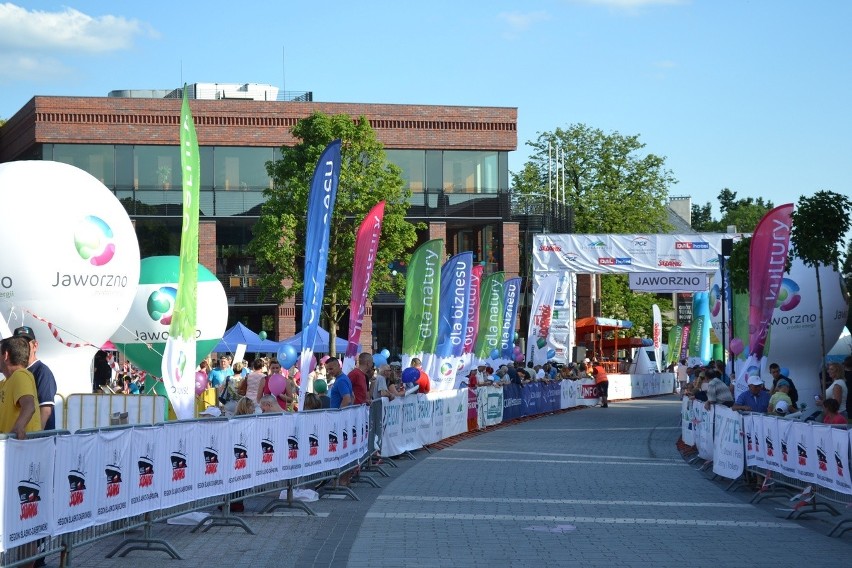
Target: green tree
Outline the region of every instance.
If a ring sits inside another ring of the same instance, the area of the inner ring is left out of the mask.
[[[771,201],[764,201],[763,197],[737,199],[737,193],[727,188],[723,188],[717,196],[722,217],[717,221],[711,217],[711,205],[708,201],[704,206],[692,204],[692,212],[693,220],[692,225],[695,230],[706,232],[726,232],[728,226],[735,226],[739,232],[753,232],[757,224],[764,215],[775,206]]]
[[[625,337],[641,337],[648,338],[653,336],[653,326],[652,305],[656,303],[659,307],[663,316],[663,338],[667,337],[668,330],[675,323],[666,315],[673,310],[671,295],[665,296],[642,292],[633,292],[629,287],[627,274],[602,275],[601,282],[602,298],[601,302],[602,312],[608,317],[630,320],[633,324],[632,328],[624,332]]]
[[[702,206],[694,202],[691,207],[691,225],[694,230],[701,232],[718,232],[720,223],[712,219],[712,208],[709,202]]]
[[[852,226],[850,219],[852,212],[852,204],[848,197],[829,191],[819,191],[811,197],[801,196],[792,214],[791,255],[800,258],[806,266],[813,266],[816,276],[821,345],[822,362],[825,358],[826,351],[824,328],[823,309],[819,268],[822,264],[840,270],[841,248],[846,235]],[[820,373],[823,391],[826,387],[826,378],[823,364]]]
[[[249,248],[261,267],[260,286],[279,301],[302,292],[303,286],[307,203],[311,181],[317,161],[328,143],[337,138],[342,139],[340,182],[331,224],[323,314],[332,337],[336,336],[338,323],[346,312],[350,298],[356,232],[364,217],[375,204],[383,200],[386,204],[381,236],[369,292],[369,299],[379,290],[404,294],[404,277],[392,274],[389,268],[392,261],[409,259],[409,251],[416,243],[418,226],[405,220],[411,193],[405,185],[398,167],[387,161],[383,148],[365,117],[353,120],[350,116],[316,113],[297,122],[291,133],[301,141],[294,147],[282,147],[282,159],[266,164],[274,187],[265,191],[266,199]],[[334,342],[330,346],[334,355]]]
[[[665,158],[650,154],[642,155],[643,144],[637,135],[625,136],[616,132],[609,134],[582,124],[574,124],[565,129],[558,128],[552,132],[539,133],[538,139],[526,142],[534,151],[521,174],[513,176],[513,193],[534,193],[547,196],[549,148],[564,149],[565,164],[566,202],[573,208],[575,231],[579,233],[621,233],[662,232],[668,229],[666,206],[669,187],[676,182],[670,171],[665,168]],[[551,168],[551,178],[556,180],[556,172]],[[537,172],[538,182],[534,179]]]

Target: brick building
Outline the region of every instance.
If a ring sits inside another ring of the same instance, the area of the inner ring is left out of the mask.
[[[447,255],[472,249],[476,261],[485,263],[486,273],[503,269],[510,276],[520,274],[520,224],[511,218],[509,192],[508,153],[517,148],[517,108],[313,102],[309,92],[294,100],[262,100],[270,94],[277,99],[274,87],[249,94],[249,85],[199,84],[189,87],[195,97],[190,104],[197,126],[202,168],[200,240],[199,260],[220,278],[229,301],[229,327],[239,320],[254,330],[266,330],[272,339],[287,338],[299,330],[302,300],[298,297],[279,305],[265,298],[256,282],[257,270],[246,249],[263,200],[263,190],[272,185],[264,164],[277,157],[280,147],[296,144],[290,130],[298,120],[316,112],[365,116],[385,147],[389,160],[399,166],[412,193],[409,219],[428,224],[419,240],[444,237]],[[107,97],[34,97],[0,128],[0,162],[19,160],[54,160],[78,166],[99,179],[122,201],[135,224],[143,257],[178,253],[182,203],[178,146],[180,102],[175,91],[115,91]],[[401,349],[403,301],[392,294],[379,294],[367,310],[361,342],[368,348],[386,348],[397,354]]]

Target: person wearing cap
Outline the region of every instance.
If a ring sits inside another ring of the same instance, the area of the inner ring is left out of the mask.
[[[748,377],[748,390],[740,394],[732,408],[733,410],[766,413],[769,408],[770,397],[769,393],[765,388],[763,380],[758,375],[753,375]]]
[[[57,392],[57,385],[54,375],[48,366],[39,360],[37,356],[38,344],[33,331],[29,326],[23,326],[15,329],[12,337],[20,337],[27,340],[30,350],[27,368],[34,376],[38,395],[39,417],[43,430],[55,430],[54,398]]]
[[[790,388],[790,383],[787,379],[782,379],[777,381],[775,388],[775,392],[770,396],[768,407],[768,412],[771,413],[775,412],[776,408],[779,403],[783,402],[786,407],[785,414],[791,412],[796,412],[796,407],[789,396]]]
[[[30,347],[25,339],[19,336],[3,339],[0,343],[0,370],[6,378],[0,385],[0,432],[14,434],[18,440],[26,439],[26,433],[41,430],[41,421],[36,410],[37,394],[35,380],[32,374],[26,367],[30,354]]]

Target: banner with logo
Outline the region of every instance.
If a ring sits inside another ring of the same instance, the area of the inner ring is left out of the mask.
[[[53,481],[54,463],[54,442],[52,438],[39,438],[27,440],[10,439],[0,440],[0,451],[4,458],[4,465],[0,470],[4,495],[10,498],[4,505],[2,516],[2,542],[4,551],[50,535],[54,528],[55,515],[53,505],[56,498]]]
[[[503,323],[500,342],[500,354],[504,363],[514,361],[514,343],[516,322],[521,289],[522,278],[516,277],[505,281],[503,287]]]
[[[780,454],[779,461],[781,473],[792,477],[796,477],[796,464],[797,460],[796,449],[796,442],[793,430],[793,421],[787,420],[779,420],[777,424],[780,447]]]
[[[363,321],[373,269],[376,257],[382,225],[385,206],[385,202],[381,201],[373,207],[363,220],[356,234],[351,291],[348,343],[346,353],[346,358],[354,358],[358,353]]]
[[[561,391],[560,394],[560,408],[563,409],[571,408],[577,406],[577,397],[578,395],[577,382],[572,380],[563,380],[559,382]]]
[[[503,389],[499,387],[487,386],[478,388],[476,392],[477,396],[477,406],[482,409],[480,427],[487,427],[496,425],[503,421]]]
[[[433,354],[437,342],[441,272],[441,262],[444,252],[444,239],[433,239],[419,246],[411,256],[406,277],[406,284],[402,347],[403,359],[402,363],[403,367],[409,366],[411,358],[417,357],[422,360],[426,353]]]
[[[532,361],[536,364],[544,364],[557,353],[549,347],[548,338],[551,332],[552,319],[557,289],[561,275],[551,274],[541,280],[534,293],[531,307],[527,343],[526,361]]]
[[[129,501],[127,515],[133,515],[140,514],[161,508],[161,496],[172,475],[169,458],[169,444],[165,443],[164,426],[135,427],[131,436],[130,457],[130,470],[127,475],[127,488]]]
[[[765,417],[752,414],[752,426],[751,439],[754,449],[754,464],[760,467],[766,467],[766,460],[765,441],[766,437],[764,431],[766,423]]]
[[[560,275],[557,284],[552,315],[550,331],[547,338],[548,350],[554,350],[554,355],[551,359],[564,364],[572,360],[571,346],[575,344],[574,305],[574,296],[573,291],[576,274],[563,271]]]
[[[703,233],[699,235],[693,234],[667,235],[593,234],[543,234],[534,236],[533,259],[533,273],[564,271],[579,273],[610,273],[651,272],[684,273],[695,272],[712,273],[719,265],[718,256],[721,252],[721,240],[733,237],[738,240],[742,236],[720,233]]]
[[[706,461],[712,461],[714,457],[713,425],[714,421],[714,411],[718,405],[711,405],[710,410],[706,410],[703,404],[698,404],[694,406],[695,445],[698,449],[699,456]]]
[[[309,377],[310,368],[324,296],[330,234],[330,230],[340,175],[341,163],[341,139],[336,139],[328,144],[318,160],[312,179],[308,201],[305,243],[305,257],[303,297],[303,307],[300,363],[299,368],[302,377]],[[304,397],[308,389],[301,389],[299,395],[299,408],[304,407]]]
[[[812,423],[794,421],[791,433],[790,447],[789,449],[794,458],[794,467],[797,478],[806,482],[817,482],[816,476],[818,471],[819,453],[816,446],[813,433],[814,429]]]
[[[657,304],[652,304],[652,319],[653,323],[652,338],[655,357],[655,364],[658,372],[662,372],[662,359],[661,355],[662,337],[662,319],[659,307]]]
[[[793,204],[785,204],[771,210],[760,220],[751,238],[749,257],[749,352],[762,357],[771,322],[772,315],[779,297],[788,255],[792,223]]]
[[[231,435],[228,419],[208,419],[199,423],[196,432],[197,445],[191,450],[195,456],[194,461],[200,465],[194,469],[194,481],[196,488],[196,498],[200,499],[225,494],[228,487],[226,462],[230,461],[232,454]]]
[[[256,439],[255,432],[255,426],[256,422],[253,415],[244,417],[236,417],[230,420],[231,442],[225,463],[227,475],[226,486],[230,492],[252,487],[254,483],[254,471],[251,467],[251,463],[257,450],[252,443]]]
[[[128,428],[122,430],[102,431],[98,432],[97,448],[93,469],[96,509],[95,524],[102,524],[128,516],[129,494],[129,482],[131,478],[132,462],[130,449],[133,430]]]
[[[54,534],[61,534],[85,528],[93,525],[95,511],[94,494],[89,475],[93,473],[91,466],[94,462],[94,455],[96,444],[96,435],[92,433],[73,436],[55,436],[55,464],[53,474],[55,497],[53,501],[56,530]]]
[[[298,442],[298,452],[301,457],[307,452],[307,456],[303,458],[303,466],[301,475],[310,475],[329,468],[325,460],[328,456],[328,430],[324,416],[326,411],[304,412],[295,416],[306,418],[295,422],[293,435]],[[294,459],[293,466],[297,466]]]
[[[679,363],[680,359],[678,357],[681,352],[681,341],[683,333],[683,327],[680,325],[675,325],[670,328],[668,336],[668,352],[667,361],[670,366],[673,363]]]
[[[182,179],[183,215],[181,234],[179,279],[172,318],[162,357],[161,371],[167,394],[178,419],[187,419],[195,417],[196,320],[198,291],[198,232],[199,218],[200,160],[196,131],[187,96],[187,89],[184,87],[181,111],[180,146]]]
[[[194,500],[196,487],[195,477],[203,468],[202,456],[190,450],[201,447],[200,441],[196,439],[196,422],[180,422],[169,424],[164,427],[159,444],[166,447],[167,455],[165,483],[162,487],[160,503],[162,508],[173,507]]]
[[[282,432],[282,437],[286,437],[287,447],[286,461],[282,468],[283,478],[290,479],[302,475],[304,469],[309,466],[315,467],[317,463],[318,444],[310,448],[308,436],[309,426],[314,419],[316,411],[295,414],[286,413],[281,416]]]
[[[479,327],[480,305],[480,291],[484,266],[481,264],[475,264],[471,270],[470,297],[468,308],[468,317],[465,336],[463,353],[461,374],[466,376],[471,369],[475,368],[474,361],[474,353]]]
[[[490,361],[493,367],[495,361],[500,357],[500,341],[503,322],[503,285],[504,272],[496,272],[485,277],[481,284],[479,322],[474,353],[477,361]]]
[[[439,306],[438,338],[435,349],[434,367],[429,373],[432,380],[431,389],[438,391],[452,389],[455,385],[456,373],[460,372],[468,321],[468,315],[471,291],[471,271],[473,263],[473,252],[463,252],[448,259],[441,269],[441,288]]]
[[[715,405],[714,424],[715,433],[713,438],[714,448],[713,473],[729,479],[735,479],[742,475],[745,465],[745,457],[743,443],[743,426],[742,417],[739,413],[721,405]]]
[[[250,459],[249,466],[252,470],[254,475],[254,485],[279,481],[284,477],[283,472],[286,455],[286,438],[282,438],[281,415],[273,414],[269,415],[257,415],[250,447]]]
[[[852,430],[845,430],[834,428],[828,428],[831,436],[831,441],[830,446],[826,445],[822,446],[823,448],[830,447],[832,451],[826,451],[827,455],[827,468],[834,480],[834,489],[845,494],[852,495],[852,479],[850,479],[850,466],[848,446],[852,441]]]
[[[708,291],[708,277],[706,272],[686,272],[675,274],[668,274],[656,272],[630,272],[628,276],[630,290],[658,293],[678,293]]]
[[[689,333],[689,342],[688,353],[691,364],[708,364],[711,358],[711,348],[709,334],[710,326],[708,296],[707,292],[701,292],[693,294],[693,319]]]
[[[765,457],[765,465],[767,469],[778,472],[782,472],[780,458],[781,460],[781,442],[778,428],[779,418],[766,416],[762,421],[763,425],[763,453]]]

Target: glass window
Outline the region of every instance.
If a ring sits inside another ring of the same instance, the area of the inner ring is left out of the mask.
[[[421,150],[386,150],[387,159],[402,169],[402,176],[412,193],[422,193],[425,189],[425,151]]]
[[[53,149],[53,155],[52,160],[75,166],[89,173],[109,188],[115,187],[115,166],[114,147],[110,145],[66,144],[54,144]]]
[[[428,150],[426,153],[426,177],[427,189],[431,192],[439,192],[442,188],[443,171],[442,152],[437,150]]]
[[[161,189],[165,190],[180,189],[180,155],[178,146],[136,146],[134,150],[133,167],[134,174],[133,185],[135,189]]]
[[[273,148],[227,147],[215,147],[213,157],[214,186],[217,190],[232,191],[260,190],[271,187],[272,182],[266,171],[266,163],[273,158]]]
[[[450,193],[498,193],[498,153],[482,151],[444,151],[443,156],[443,191]]]

